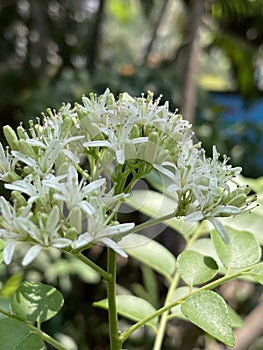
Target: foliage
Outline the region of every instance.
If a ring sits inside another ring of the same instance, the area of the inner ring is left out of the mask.
[[[0,176],[10,197],[0,197],[0,235],[3,241],[2,252],[3,262],[8,265],[13,261],[20,261],[25,268],[48,251],[56,251],[55,260],[60,261],[64,255],[83,263],[93,270],[105,280],[107,287],[107,296],[93,303],[95,307],[108,310],[109,342],[110,349],[121,349],[135,331],[146,324],[154,335],[153,350],[161,350],[168,321],[174,318],[184,318],[227,346],[234,346],[233,326],[240,323],[239,318],[217,291],[217,287],[232,279],[249,276],[258,282],[262,283],[262,266],[259,240],[247,229],[250,218],[237,227],[233,217],[240,216],[240,221],[252,208],[257,213],[254,203],[256,199],[248,186],[236,182],[242,168],[229,166],[227,157],[221,158],[214,145],[211,158],[207,158],[200,144],[194,142],[191,125],[178,114],[170,112],[168,104],[160,105],[160,99],[154,100],[152,94],[135,98],[123,92],[117,101],[111,91],[107,90],[100,96],[92,94],[73,106],[65,103],[58,112],[49,110],[42,120],[30,121],[28,130],[22,124],[15,130],[8,126],[2,129],[9,147],[0,147]],[[41,324],[57,315],[63,304],[62,294],[53,286],[31,280],[20,282],[21,277],[16,280],[16,287],[10,293],[10,307],[1,307],[0,312],[4,317],[0,322],[0,333],[15,332],[13,347],[20,349],[26,348],[44,349],[44,342],[58,349],[70,349],[69,343],[63,340],[59,342],[44,331]],[[118,263],[130,256],[142,265],[146,290],[140,289],[141,296],[132,295],[131,291],[117,293],[116,281]],[[160,233],[154,226],[160,223],[165,223],[178,231],[185,242],[185,246],[176,257],[168,248],[153,239]],[[153,217],[140,224],[120,220],[124,203]],[[163,306],[152,294],[157,293],[157,285],[153,281],[153,271],[163,278],[161,283],[169,287]],[[90,259],[87,254],[91,251],[98,252],[101,247],[107,247],[107,267]],[[135,185],[146,178],[158,191],[136,189]],[[120,329],[118,315],[134,322],[125,329]],[[2,337],[2,346],[8,347],[8,338]],[[143,230],[151,228],[152,235],[148,238]],[[207,244],[202,244],[204,237]]]

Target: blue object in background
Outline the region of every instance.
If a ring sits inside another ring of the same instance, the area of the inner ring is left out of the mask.
[[[212,100],[212,104],[220,111],[218,116],[220,123],[221,132],[234,144],[246,144],[255,145],[255,152],[250,155],[254,160],[256,166],[263,176],[263,97],[260,97],[251,101],[246,101],[241,95],[232,93],[218,93],[214,92],[211,94]]]

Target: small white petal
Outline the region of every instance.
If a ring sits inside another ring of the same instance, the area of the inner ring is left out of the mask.
[[[189,214],[185,217],[185,221],[190,222],[194,222],[202,220],[204,217],[203,213],[201,211],[198,211],[194,212],[190,214]]]
[[[73,242],[69,239],[65,238],[57,238],[59,239],[54,239],[52,242],[52,246],[58,248],[63,248],[68,246]]]
[[[108,238],[104,238],[99,241],[99,242],[104,244],[112,249],[117,253],[123,257],[127,258],[129,256],[126,253],[117,243],[112,240]]]
[[[86,147],[107,147],[112,148],[112,144],[110,142],[106,141],[89,141],[91,142],[87,142],[83,143],[83,146]]]
[[[90,234],[86,233],[85,233],[81,235],[80,235],[78,239],[77,240],[73,242],[72,247],[74,249],[78,249],[87,245],[91,242],[92,242],[93,238]]]
[[[22,153],[18,151],[12,151],[11,153],[15,158],[31,167],[32,167],[36,170],[38,167],[37,163],[36,162],[33,158],[30,157],[25,155]]]
[[[120,224],[112,226],[108,226],[104,228],[101,232],[96,235],[96,237],[110,237],[127,232],[128,231],[134,227],[136,225],[133,223],[123,223],[125,224]]]
[[[212,223],[216,230],[218,232],[225,243],[228,244],[230,243],[230,240],[229,235],[225,227],[222,223],[222,222],[218,220],[219,219],[212,217],[206,218]]]
[[[79,158],[76,156],[70,151],[66,149],[63,149],[63,152],[68,159],[69,159],[74,163],[78,164],[79,162]]]
[[[3,260],[7,265],[11,263],[15,247],[16,241],[17,240],[10,240],[5,246],[3,252]]]
[[[96,190],[96,189],[101,187],[106,181],[106,179],[104,178],[100,179],[99,179],[92,182],[86,186],[85,187],[85,194],[87,190],[87,193],[90,193]]]
[[[51,232],[55,231],[60,220],[60,210],[58,206],[56,204],[52,209],[50,213],[49,214],[46,225],[46,229]]]
[[[28,250],[22,261],[22,265],[25,266],[26,266],[32,262],[39,254],[42,249],[42,246],[36,245],[34,245]]]
[[[7,220],[7,221],[11,220],[12,216],[10,208],[10,205],[2,195],[0,198],[0,205],[1,213],[5,220]]]
[[[116,158],[118,163],[120,164],[124,164],[125,160],[125,155],[124,150],[116,150]]]
[[[27,143],[33,146],[35,146],[41,148],[46,149],[47,147],[44,143],[40,141],[35,139],[30,139],[30,138],[26,140]]]
[[[83,211],[89,215],[91,215],[95,213],[95,210],[93,206],[89,203],[85,201],[81,201],[79,204],[79,206]]]
[[[135,138],[130,141],[134,144],[146,142],[148,141],[148,137],[137,137],[139,138]]]

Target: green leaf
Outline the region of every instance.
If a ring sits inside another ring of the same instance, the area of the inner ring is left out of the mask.
[[[190,288],[187,286],[184,286],[180,287],[175,290],[174,291],[171,297],[170,302],[173,302],[178,301],[190,294],[191,292]],[[178,304],[171,308],[171,310],[170,310],[174,317],[187,320],[187,319],[183,314],[181,311],[181,304]],[[197,289],[193,288],[192,291],[196,290]]]
[[[204,290],[195,293],[189,297],[182,303],[181,308],[182,313],[187,317],[189,321],[196,325],[212,336],[225,344],[230,347],[234,346],[235,342],[228,311],[227,305],[223,299],[216,293],[212,291],[208,290]]]
[[[234,309],[233,309],[228,305],[227,304],[228,310],[228,311],[230,319],[231,326],[234,328],[239,328],[243,327],[244,322],[243,322],[242,318],[238,315]]]
[[[209,256],[215,260],[218,266],[222,265],[221,261],[220,260],[217,255],[214,245],[211,239],[209,238],[200,238],[193,242],[191,246],[191,250],[199,253],[206,256]]]
[[[260,265],[250,271],[249,274],[254,280],[262,285],[263,285],[263,263],[260,264]]]
[[[40,337],[36,334],[31,332],[27,326],[21,322],[13,319],[6,318],[0,320],[0,349],[11,350],[41,350],[45,349],[44,343]]]
[[[225,244],[221,238],[218,234],[216,230],[212,230],[211,235],[217,254],[222,263],[225,267],[236,268],[242,268],[250,266],[257,262],[260,258],[261,252],[259,244],[254,235],[248,231],[240,231],[233,228],[228,228],[230,238],[230,244]]]
[[[38,321],[41,322],[45,321],[55,316],[63,305],[63,295],[52,286],[45,284],[37,282],[29,282],[27,281],[22,283],[11,298],[11,307],[14,314],[18,317],[24,320],[34,322]]]
[[[153,307],[150,303],[143,299],[130,295],[118,295],[116,298],[117,308],[117,312],[122,316],[133,321],[139,321],[146,317],[150,316],[152,314],[157,310]],[[93,303],[93,306],[101,308],[108,310],[108,299],[104,299]],[[157,323],[157,316],[146,323],[151,327],[155,327]]]
[[[215,260],[208,256],[203,255],[195,251],[190,250],[186,250],[178,256],[177,262],[177,266],[179,274],[186,284],[190,285],[194,285],[201,284],[210,280],[215,276],[218,270],[217,264]]]
[[[119,244],[126,252],[129,255],[152,268],[154,270],[168,278],[174,273],[176,266],[176,260],[173,254],[161,244],[145,236],[138,234],[129,234],[120,241]]]

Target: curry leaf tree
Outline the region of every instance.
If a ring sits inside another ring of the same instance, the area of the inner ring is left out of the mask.
[[[46,250],[52,248],[85,264],[103,278],[107,285],[107,294],[103,300],[95,301],[93,306],[108,310],[110,349],[119,350],[134,331],[145,325],[150,327],[156,335],[154,350],[161,349],[167,323],[171,318],[181,317],[196,325],[215,338],[229,346],[234,346],[233,323],[239,318],[214,288],[229,280],[248,275],[261,284],[263,277],[259,242],[249,230],[239,230],[229,223],[225,224],[224,219],[243,214],[255,207],[255,196],[249,196],[250,190],[247,186],[238,184],[237,178],[242,168],[229,165],[227,156],[221,158],[214,146],[211,158],[207,158],[201,144],[194,139],[191,124],[175,112],[169,111],[168,103],[160,104],[160,98],[154,101],[152,93],[135,98],[123,92],[117,99],[107,89],[101,97],[93,94],[83,98],[82,104],[63,104],[59,111],[48,110],[44,117],[30,122],[28,128],[20,124],[16,130],[6,125],[3,130],[8,146],[0,145],[0,177],[11,197],[0,197],[0,236],[3,242],[2,260],[6,264],[20,261],[22,266],[27,266]],[[1,345],[8,349],[12,338],[12,348],[19,349],[29,348],[42,349],[45,341],[57,349],[65,349],[65,345],[52,338],[41,329],[41,325],[58,313],[63,304],[62,294],[52,286],[32,281],[23,281],[12,295],[10,309],[0,309],[4,318],[0,320]],[[130,256],[162,276],[169,289],[163,306],[154,307],[149,301],[134,295],[116,295],[117,254],[125,259]],[[153,239],[161,232],[154,230],[158,223],[165,223],[178,231],[185,240],[185,248],[176,258],[169,249]],[[123,203],[153,217],[138,225],[133,222],[120,222],[120,214]],[[106,269],[88,258],[84,252],[97,245],[104,246],[107,250],[108,261]],[[137,181],[147,178],[159,191],[140,191],[135,188]],[[119,315],[135,322],[128,328],[120,332],[118,320]],[[145,228],[151,228],[152,234],[150,238],[143,233]]]

